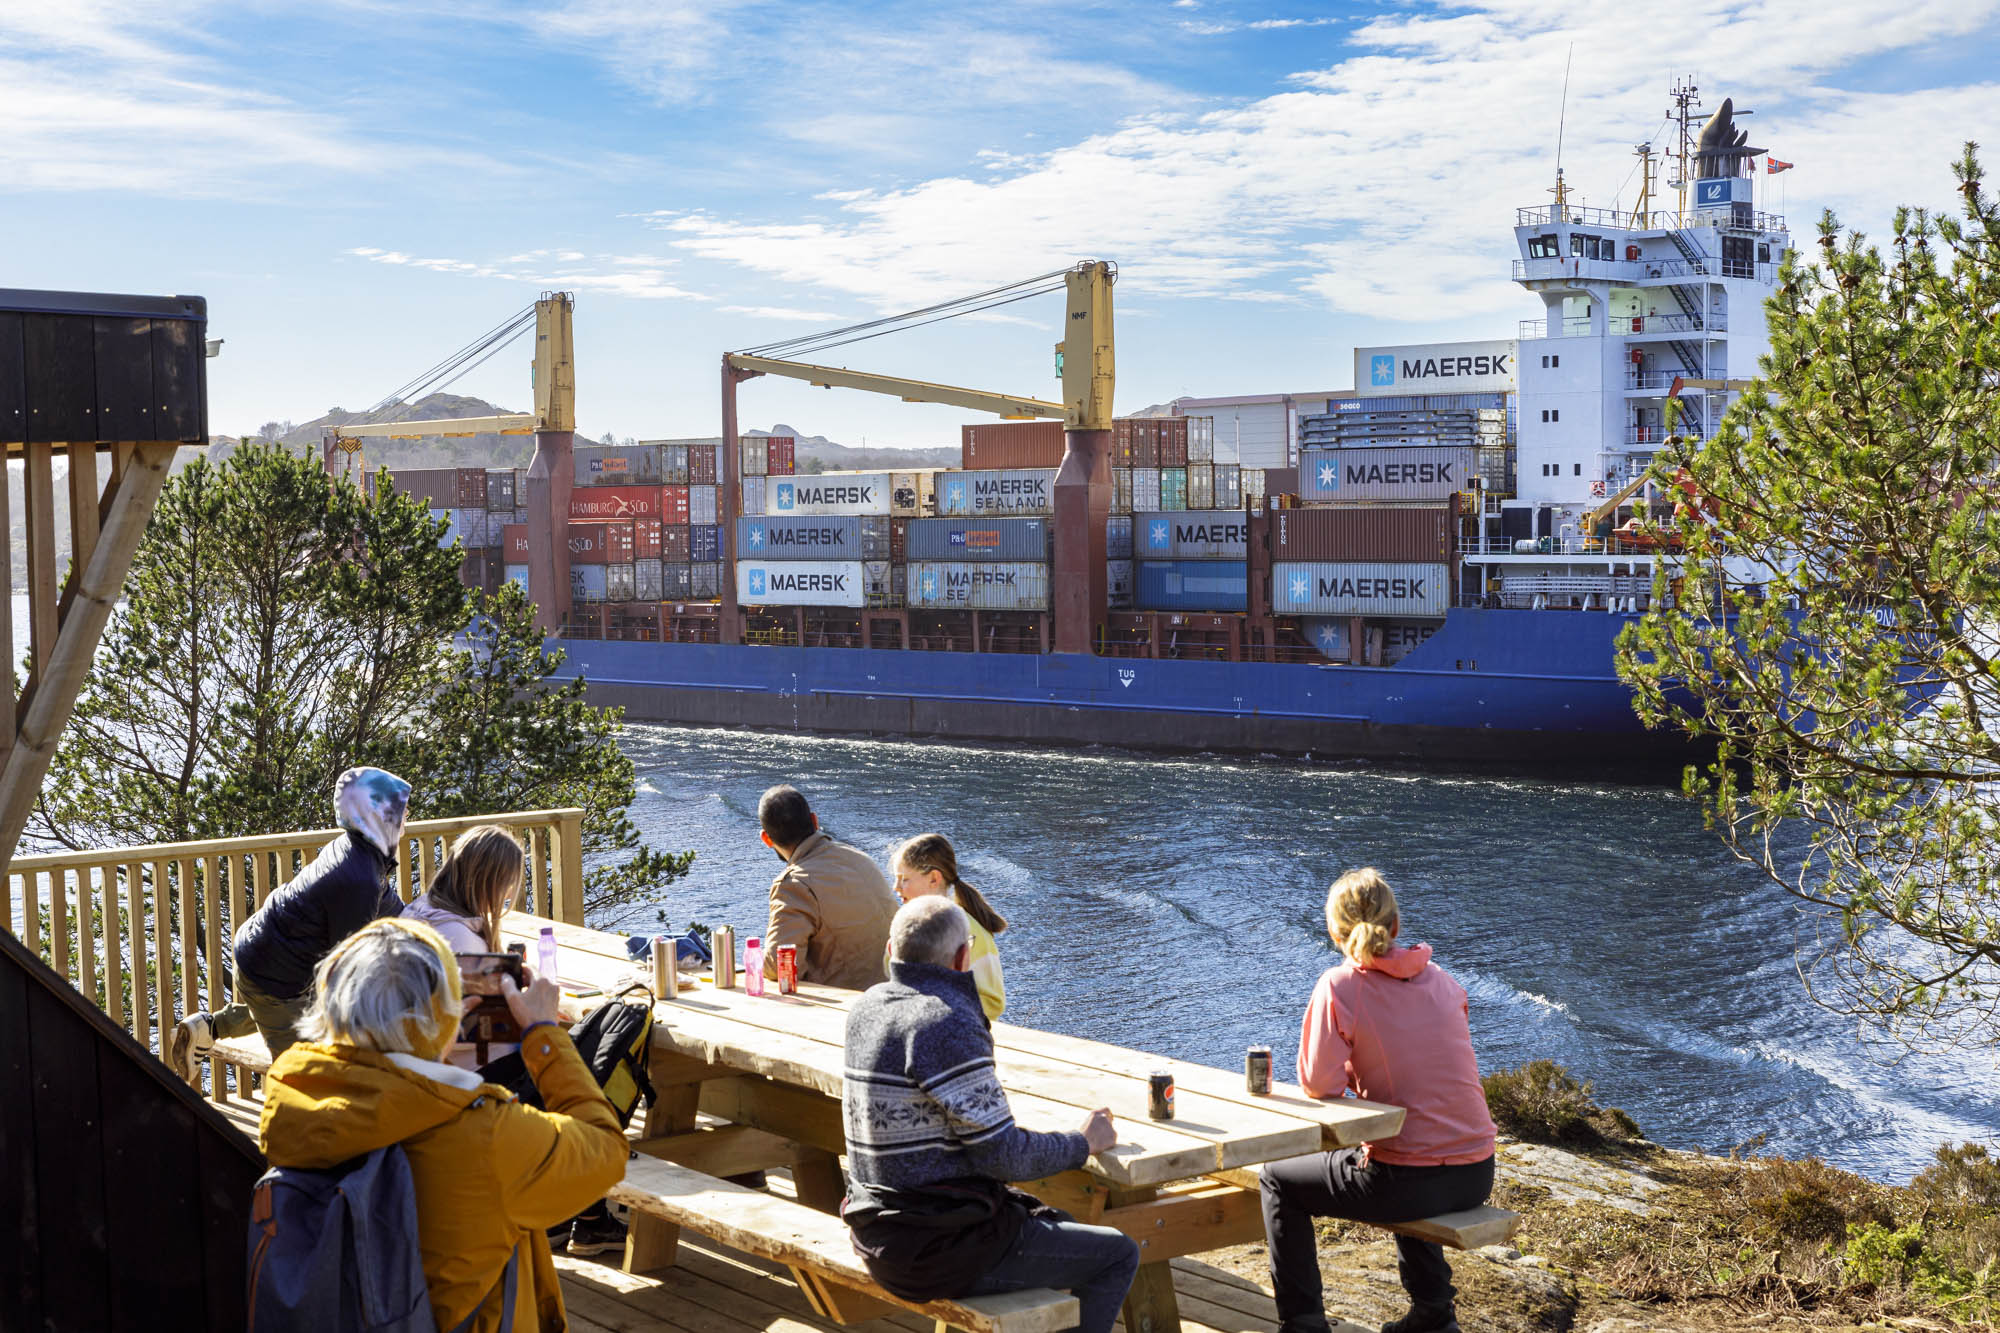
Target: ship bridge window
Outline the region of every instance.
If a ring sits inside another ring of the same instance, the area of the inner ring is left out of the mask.
[[[1605,237],[1576,233],[1571,233],[1571,256],[1593,260],[1615,260],[1615,243]]]
[[[1557,235],[1550,234],[1531,237],[1528,242],[1528,257],[1533,258],[1558,258],[1560,253]]]

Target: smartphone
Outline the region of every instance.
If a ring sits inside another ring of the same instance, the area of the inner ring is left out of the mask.
[[[482,1065],[489,1061],[488,1047],[494,1043],[518,1042],[523,1034],[507,1003],[500,979],[511,976],[517,988],[526,988],[523,961],[519,955],[509,952],[498,954],[456,954],[461,973],[463,1008],[458,1041],[476,1046],[475,1059]]]

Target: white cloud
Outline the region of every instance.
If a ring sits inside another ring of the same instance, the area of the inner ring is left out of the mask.
[[[711,302],[715,298],[670,282],[667,271],[679,260],[656,260],[646,256],[598,255],[594,257],[572,250],[538,250],[519,253],[491,263],[444,257],[425,257],[363,245],[344,249],[342,253],[371,262],[448,274],[493,279],[545,289],[597,292],[636,299]],[[577,267],[578,261],[592,260],[591,266]]]
[[[832,324],[839,316],[830,312],[806,310],[786,307],[729,305],[717,308],[720,314],[745,316],[756,319],[824,324]]]
[[[1677,58],[1651,26],[1599,6],[1552,19],[1543,0],[1470,0],[1394,13],[1348,35],[1353,55],[1292,77],[1292,90],[1205,115],[1143,117],[1001,170],[827,196],[830,213],[775,222],[705,213],[658,212],[647,220],[681,250],[890,309],[1095,257],[1115,259],[1142,290],[1176,295],[1307,298],[1381,319],[1436,320],[1520,311],[1521,294],[1506,278],[1514,207],[1547,199],[1564,56],[1575,45],[1565,164],[1580,203],[1630,202],[1631,145],[1658,126]],[[1676,30],[1701,34],[1704,65],[1730,73],[1706,86],[1711,108],[1726,94],[1756,111],[1752,137],[1801,167],[1782,180],[1791,198],[1836,204],[1859,222],[1901,199],[1950,201],[1947,166],[1967,128],[2000,123],[2000,84],[1879,93],[1841,86],[1849,67],[1909,49],[1928,55],[1989,28],[2000,0],[1695,0],[1674,15]],[[1783,32],[1810,33],[1810,40],[1773,41]]]

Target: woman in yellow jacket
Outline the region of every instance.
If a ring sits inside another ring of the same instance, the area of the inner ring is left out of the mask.
[[[452,1329],[477,1308],[476,1333],[547,1333],[567,1327],[546,1231],[600,1198],[623,1177],[628,1150],[614,1111],[556,1019],[557,990],[552,980],[531,975],[526,990],[509,990],[508,1003],[524,1030],[520,1051],[548,1109],[534,1110],[467,1070],[442,1062],[458,1031],[462,989],[455,957],[435,931],[410,919],[381,919],[345,939],[319,966],[315,1001],[301,1028],[307,1038],[274,1060],[268,1075],[259,1144],[272,1165],[323,1170],[393,1143],[402,1143],[414,1183],[422,1262],[437,1326]],[[502,1331],[500,1278],[515,1247],[526,1246],[512,1328]]]

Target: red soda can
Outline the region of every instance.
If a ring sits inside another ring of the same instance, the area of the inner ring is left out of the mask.
[[[778,993],[785,995],[797,994],[798,985],[797,956],[796,946],[787,945],[777,948]]]

